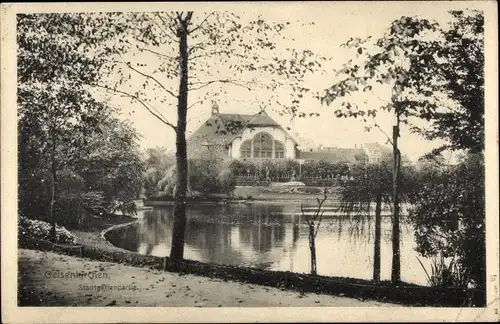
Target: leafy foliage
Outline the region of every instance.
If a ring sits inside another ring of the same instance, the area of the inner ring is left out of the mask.
[[[185,227],[185,199],[188,188],[187,148],[185,136],[188,110],[193,106],[227,93],[225,87],[229,85],[242,87],[248,90],[266,89],[273,99],[273,90],[286,84],[291,88],[290,94],[291,102],[284,107],[295,114],[301,97],[310,90],[300,86],[304,75],[321,65],[309,50],[293,51],[290,59],[271,57],[276,51],[275,38],[285,26],[281,24],[269,25],[260,16],[244,23],[238,15],[226,12],[201,13],[199,16],[192,11],[186,12],[156,12],[126,13],[121,16],[119,21],[125,23],[127,34],[106,46],[105,53],[114,56],[101,71],[111,78],[96,85],[108,91],[123,96],[140,105],[160,121],[174,130],[176,135],[176,171],[180,174],[176,177],[174,213],[175,217],[171,253],[173,259],[182,259]],[[177,120],[175,124],[166,118],[159,107],[177,107]],[[213,68],[211,62],[217,58],[217,68]],[[276,79],[276,75],[282,76],[283,83]],[[205,90],[205,94],[196,94],[201,89]],[[188,104],[188,97],[193,101]]]
[[[267,170],[269,170],[269,175],[271,179],[275,179],[279,176],[285,174],[292,175],[294,173],[297,179],[301,174],[303,177],[338,178],[348,176],[350,168],[348,164],[339,162],[339,163],[320,160],[319,161],[307,160],[301,167],[296,160],[291,159],[281,160],[269,160],[263,159],[261,160],[233,160],[229,166],[233,174],[241,176],[244,175],[249,174],[253,175],[258,173],[260,177],[265,177]]]
[[[180,93],[180,72],[179,29],[186,24],[187,32],[187,55],[188,73],[187,90],[191,99],[189,107],[214,101],[228,94],[228,88],[232,87],[260,93],[259,97],[249,96],[245,98],[255,98],[251,104],[261,108],[271,107],[281,113],[288,113],[301,117],[305,117],[299,110],[299,102],[312,91],[303,84],[305,77],[321,70],[324,57],[319,57],[309,50],[298,50],[292,47],[286,49],[277,45],[277,41],[285,38],[287,27],[290,23],[268,23],[260,16],[249,18],[228,12],[145,12],[141,13],[123,13],[119,20],[126,26],[124,36],[108,43],[104,51],[114,57],[100,70],[105,75],[109,75],[107,82],[100,82],[98,86],[109,91],[126,97],[146,109],[165,124],[175,129],[175,124],[164,116],[165,109],[176,106]],[[277,89],[287,89],[287,96],[277,97]],[[230,129],[239,129],[240,125],[225,125]],[[213,68],[213,61],[217,61],[217,68]]]
[[[307,160],[302,166],[302,176],[307,177],[314,177],[327,178],[334,177],[336,178],[348,176],[350,172],[350,167],[348,164],[340,162],[332,162],[321,160],[317,161]]]
[[[58,203],[55,210],[56,220],[61,223],[74,226],[84,225],[92,214],[111,213],[118,209],[127,212],[133,212],[132,200],[136,199],[142,186],[142,163],[136,142],[136,131],[126,123],[109,116],[102,115],[97,130],[87,134],[79,133],[77,129],[72,132],[72,138],[85,137],[80,146],[76,147],[71,143],[60,143],[57,147],[56,157],[59,167],[57,171],[58,184],[56,194]],[[49,220],[50,188],[52,177],[48,169],[48,153],[36,149],[40,138],[31,136],[31,132],[27,134],[21,131],[19,174],[19,206],[21,214],[31,218]]]
[[[165,148],[159,147],[146,149],[145,155],[144,167],[145,171],[143,177],[144,195],[148,198],[156,196],[161,188],[161,180],[167,177],[168,171],[171,168],[175,165],[175,157],[167,152]]]
[[[99,124],[99,129],[87,137],[87,144],[79,148],[83,153],[78,160],[73,163],[74,169],[84,180],[87,187],[102,193],[106,213],[112,213],[119,209],[125,213],[134,212],[133,200],[138,198],[142,187],[143,163],[140,156],[139,147],[137,143],[138,135],[129,122],[119,120],[110,116],[101,120]]]
[[[106,108],[92,96],[87,85],[92,84],[98,77],[99,67],[107,60],[98,46],[121,32],[120,26],[114,24],[102,31],[98,26],[108,26],[113,19],[113,14],[52,13],[54,14],[17,14],[17,45],[18,115],[23,124],[25,133],[34,125],[38,133],[40,149],[45,149],[50,140],[72,142],[74,147],[78,144],[69,134],[76,129],[83,131],[95,126],[97,117]]]
[[[110,28],[100,34],[91,28],[101,24],[107,24],[112,15],[92,14],[18,14],[17,19],[17,41],[18,121],[20,142],[19,151],[20,213],[31,216],[46,217],[49,212],[51,220],[55,229],[53,207],[57,207],[58,197],[54,196],[47,200],[48,193],[59,194],[57,176],[60,171],[66,168],[77,151],[79,146],[85,143],[88,134],[96,129],[99,117],[104,111],[106,107],[91,95],[86,85],[94,81],[98,76],[98,67],[105,59],[97,49],[96,44],[107,40],[117,34],[117,29]],[[56,155],[63,158],[56,160]]]
[[[359,117],[365,122],[375,118],[379,109],[383,111],[394,112],[401,122],[408,123],[408,117],[420,117],[431,109],[435,109],[435,105],[427,101],[421,102],[417,99],[422,92],[427,91],[430,77],[422,72],[422,64],[426,64],[429,59],[429,52],[422,50],[422,44],[426,43],[426,36],[430,33],[436,31],[437,25],[425,19],[420,19],[412,17],[403,17],[394,21],[382,37],[373,41],[371,36],[366,39],[350,39],[340,46],[355,49],[356,60],[349,60],[337,73],[338,81],[326,90],[324,95],[320,97],[322,103],[329,105],[339,98],[343,98],[342,105],[335,110],[336,117]],[[358,92],[365,92],[373,94],[373,98],[382,104],[378,109],[376,104],[370,104],[373,109],[364,108],[349,96]],[[387,86],[390,90],[390,97],[385,100],[376,95],[374,90],[382,88],[378,84]]]
[[[464,288],[468,288],[468,284],[470,280],[469,271],[461,266],[452,259],[447,266],[445,259],[443,255],[439,257],[433,257],[430,272],[430,274],[427,270],[421,261],[417,258],[427,277],[428,285],[432,287],[441,288],[455,287]]]
[[[235,182],[234,177],[229,170],[228,166],[224,162],[217,159],[192,159],[189,164],[189,179],[190,189],[193,191],[198,192],[205,196],[212,194],[226,194],[231,195],[235,187]]]
[[[416,197],[416,204],[409,214],[415,226],[417,245],[417,251],[424,256],[434,256],[441,255],[455,259],[457,263],[469,272],[474,283],[481,287],[485,286],[485,213],[484,158],[481,153],[468,155],[460,164],[443,169],[431,168],[422,171],[419,185],[420,189]]]
[[[400,281],[399,232],[399,168],[401,154],[396,142],[400,134],[400,123],[410,125],[412,130],[422,132],[429,138],[446,138],[452,143],[442,148],[467,148],[477,152],[483,136],[481,132],[470,137],[468,132],[481,130],[483,102],[482,85],[483,43],[471,41],[482,32],[482,16],[477,12],[474,18],[469,18],[461,12],[452,12],[456,20],[448,31],[439,30],[438,23],[416,17],[403,17],[394,21],[382,37],[374,40],[370,37],[366,39],[351,39],[342,46],[354,49],[357,60],[348,61],[337,74],[338,79],[320,98],[322,102],[331,105],[338,99],[342,99],[340,107],[336,107],[335,113],[336,117],[360,117],[365,123],[373,121],[372,126],[364,126],[368,132],[373,126],[382,130],[375,119],[379,111],[391,112],[396,120],[392,137],[387,140],[393,144],[394,157],[393,192],[394,215],[393,220],[393,261],[392,282]],[[367,99],[363,105],[354,100],[353,93],[369,92],[382,103],[379,108],[369,108]],[[442,113],[442,107],[449,101],[463,107]],[[384,99],[374,93],[384,88],[391,93]],[[430,121],[432,128],[423,130],[419,128],[422,120]],[[417,120],[418,124],[412,124],[412,118]],[[467,49],[472,51],[468,58]],[[477,77],[473,76],[474,72],[479,72]],[[471,84],[470,88],[467,82],[471,79]],[[460,132],[467,128],[465,134]]]
[[[412,130],[422,134],[429,139],[444,138],[450,143],[436,150],[436,153],[445,149],[469,149],[477,153],[484,145],[484,34],[484,19],[481,12],[451,11],[452,20],[447,28],[441,28],[437,23],[415,17],[403,17],[393,22],[385,34],[377,39],[351,39],[341,46],[353,49],[356,57],[345,64],[337,73],[337,82],[325,91],[320,99],[324,103],[330,105],[339,98],[343,98],[340,106],[335,106],[336,117],[357,117],[372,125],[365,126],[368,131],[373,127],[380,128],[375,119],[379,111],[394,112],[401,122],[409,125]],[[375,102],[366,100],[362,103],[357,101],[351,95],[355,93],[366,93],[371,95]],[[384,84],[390,88],[390,96],[381,95],[376,92],[384,93]],[[421,126],[421,120],[429,121],[430,126]]]
[[[441,102],[441,109],[434,111],[426,116],[431,122],[431,128],[414,128],[429,139],[439,138],[448,140],[449,144],[438,149],[437,152],[446,148],[455,150],[462,149],[479,152],[484,148],[484,18],[481,11],[451,11],[453,19],[449,24],[448,28],[441,30],[442,38],[439,44],[427,49],[434,56],[427,63],[425,67],[426,73],[433,75],[439,85],[439,90],[444,93],[452,102]],[[437,91],[437,86],[432,90]]]

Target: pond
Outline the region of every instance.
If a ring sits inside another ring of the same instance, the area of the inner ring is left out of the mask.
[[[301,223],[300,202],[284,202],[280,203],[230,204],[224,205],[197,204],[187,206],[187,222],[185,252],[184,257],[188,259],[214,263],[255,267],[263,269],[309,273],[310,269],[310,257],[307,225]],[[324,219],[316,239],[318,274],[323,275],[372,279],[373,265],[374,215],[347,216],[334,213],[334,206],[326,206]],[[173,222],[173,207],[156,207],[152,210],[139,211],[139,220],[134,225],[117,230],[108,239],[117,246],[144,254],[159,256],[169,256]],[[427,284],[426,276],[416,256],[429,268],[430,261],[418,255],[414,250],[415,244],[411,227],[403,221],[401,228],[401,276],[403,281],[423,285]],[[389,280],[392,260],[391,227],[389,211],[385,210],[382,219],[381,266],[381,280]],[[304,206],[306,213],[314,211],[314,204]]]

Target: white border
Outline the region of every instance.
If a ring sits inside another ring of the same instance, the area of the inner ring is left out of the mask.
[[[1,4],[1,184],[1,192],[2,322],[8,323],[21,322],[35,323],[150,322],[265,322],[344,321],[388,322],[417,321],[499,321],[500,317],[493,309],[499,309],[499,241],[498,134],[498,64],[497,5],[495,1],[423,2],[359,2],[299,2],[277,3],[267,2],[251,3],[247,2],[231,3],[73,3]],[[485,20],[486,52],[485,97],[486,158],[487,266],[488,280],[493,273],[497,275],[495,282],[490,282],[487,291],[488,307],[476,309],[444,308],[394,308],[388,307],[366,308],[362,307],[342,308],[338,307],[296,308],[131,308],[87,307],[83,308],[59,307],[42,308],[34,307],[17,307],[17,257],[16,234],[17,186],[16,71],[15,14],[19,12],[105,11],[131,11],[184,9],[209,10],[260,11],[279,10],[286,14],[286,10],[302,10],[306,14],[331,6],[340,11],[347,6],[350,10],[355,6],[363,10],[377,10],[386,5],[420,6],[428,6],[429,10],[438,7],[466,7],[484,10]]]

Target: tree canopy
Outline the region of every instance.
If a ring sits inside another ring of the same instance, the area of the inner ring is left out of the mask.
[[[428,139],[442,138],[450,143],[439,148],[436,153],[445,149],[460,150],[468,150],[472,152],[481,152],[484,148],[484,18],[481,11],[451,11],[453,19],[448,26],[440,30],[442,37],[439,43],[427,44],[427,49],[432,57],[426,62],[425,73],[432,75],[437,81],[433,91],[439,90],[445,94],[448,101],[441,101],[438,109],[424,116],[431,121],[431,128],[413,128]]]

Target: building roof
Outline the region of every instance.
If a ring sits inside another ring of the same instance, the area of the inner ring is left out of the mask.
[[[304,151],[300,151],[300,158],[306,160],[325,161],[329,162],[354,163],[358,162],[356,156],[362,155],[364,153],[362,149],[341,148],[333,147],[322,147],[314,150]]]
[[[195,138],[204,137],[208,140],[223,140],[225,144],[229,144],[237,137],[241,135],[246,128],[259,127],[278,127],[284,131],[280,124],[273,120],[264,110],[254,115],[238,114],[214,114],[193,133],[189,138]]]
[[[392,153],[392,150],[388,147],[380,144],[376,142],[371,142],[373,143],[367,143],[363,144],[363,148],[365,148],[368,153],[368,154],[372,154],[377,150],[384,154],[388,154]]]

